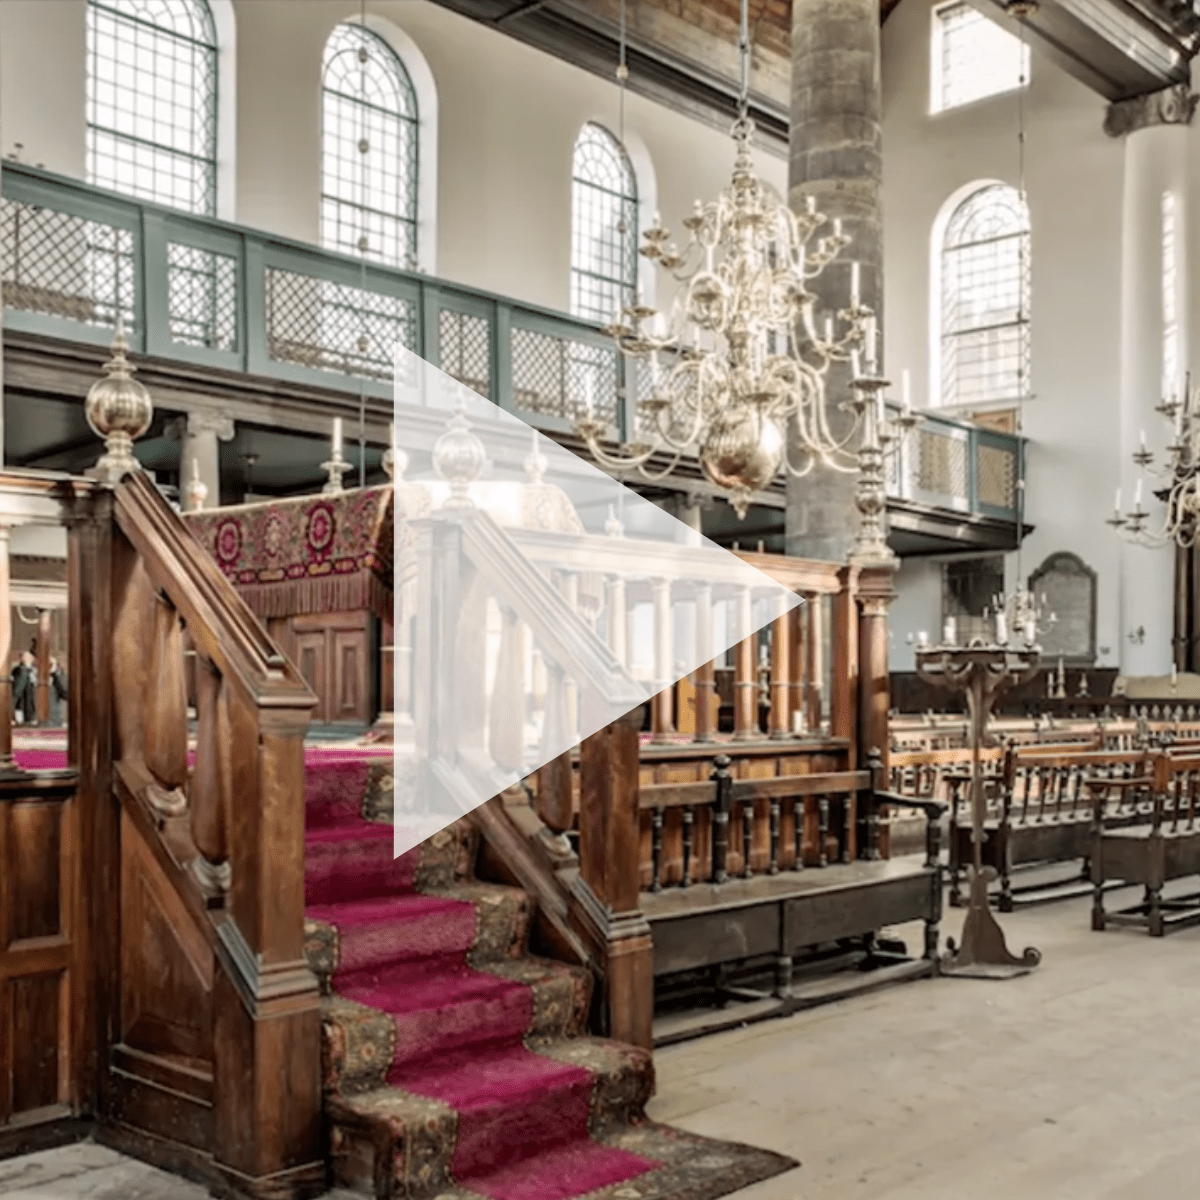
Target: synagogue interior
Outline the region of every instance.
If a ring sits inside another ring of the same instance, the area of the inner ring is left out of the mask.
[[[1200,1165],[1187,1000],[1200,976],[1200,639],[1200,131],[1190,65],[1200,50],[1197,0],[0,0],[0,1198],[461,1200],[948,1200],[952,1196],[1192,1200]]]

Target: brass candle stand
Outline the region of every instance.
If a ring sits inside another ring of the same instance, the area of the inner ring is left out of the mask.
[[[918,651],[916,662],[918,676],[930,683],[966,694],[970,726],[972,843],[973,855],[968,908],[959,947],[947,939],[948,950],[941,963],[941,973],[952,976],[1000,979],[1026,974],[1041,962],[1041,954],[1036,948],[1026,948],[1019,958],[1008,951],[1003,931],[990,908],[987,885],[998,875],[994,867],[983,867],[982,850],[986,835],[986,804],[981,766],[981,750],[990,740],[985,730],[992,707],[1001,692],[1034,676],[1041,654],[1035,646],[1016,649],[1004,645],[976,643],[965,647],[944,646]]]

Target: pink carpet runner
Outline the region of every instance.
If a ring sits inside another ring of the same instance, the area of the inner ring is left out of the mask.
[[[393,860],[391,826],[365,820],[358,814],[367,770],[361,756],[348,755],[340,762],[332,756],[308,768],[306,914],[339,928],[340,955],[332,986],[336,994],[391,1014],[397,1030],[396,1052],[386,1080],[393,1086],[446,1103],[458,1113],[458,1137],[450,1167],[459,1185],[495,1200],[565,1200],[641,1175],[659,1163],[593,1142],[588,1133],[592,1073],[529,1051],[522,1041],[533,1019],[530,987],[471,968],[466,959],[476,937],[475,904],[419,893],[414,884],[418,850]]]

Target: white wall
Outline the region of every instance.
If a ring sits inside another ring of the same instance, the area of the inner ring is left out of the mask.
[[[1121,542],[1105,524],[1119,479],[1122,214],[1125,144],[1103,133],[1104,101],[1034,52],[1026,99],[1026,184],[1031,217],[1031,326],[1033,398],[1024,407],[1024,430],[1029,439],[1026,517],[1036,527],[1023,548],[1019,571],[1026,576],[1054,551],[1073,550],[1098,572],[1099,581],[1097,646],[1103,650],[1097,665],[1116,665],[1122,642],[1119,610]],[[888,373],[894,380],[905,367],[912,371],[915,400],[928,396],[931,357],[930,232],[943,205],[952,194],[976,180],[998,180],[1018,185],[1018,110],[1015,92],[929,116],[931,0],[907,0],[890,16],[883,33],[885,261],[885,341]],[[924,574],[905,564],[896,609],[895,669],[911,669],[911,656],[899,651],[908,628],[940,631],[940,592],[930,588]],[[1012,586],[1018,578],[1015,554],[1006,567]]]
[[[592,119],[617,132],[618,92],[616,85],[424,0],[375,0],[367,5],[370,26],[379,33],[390,23],[416,45],[431,70],[438,94],[438,177],[436,273],[445,278],[565,312],[569,307],[572,148],[581,124]],[[245,225],[314,243],[319,239],[321,57],[325,39],[338,21],[359,16],[358,3],[334,0],[234,0],[237,31],[236,220]],[[0,150],[24,141],[26,161],[43,161],[48,168],[81,178],[84,173],[85,0],[1,0],[0,21]],[[636,164],[642,156],[652,161],[661,219],[678,235],[695,198],[709,198],[728,182],[733,156],[729,137],[663,107],[629,94],[626,100],[626,128]],[[760,170],[775,189],[786,191],[786,163],[779,157],[759,155]]]

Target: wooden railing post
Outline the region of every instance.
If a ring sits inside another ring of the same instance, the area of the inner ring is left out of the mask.
[[[806,725],[811,734],[820,734],[823,716],[824,692],[824,623],[822,613],[823,599],[820,595],[810,594],[805,609],[805,628],[806,658],[804,672],[805,683]]]
[[[36,719],[39,724],[47,724],[50,716],[50,674],[52,611],[48,608],[39,608],[38,613],[36,644],[36,669],[37,677],[35,697]]]
[[[583,909],[602,943],[604,962],[604,994],[607,1032],[613,1037],[650,1050],[653,1043],[653,967],[650,929],[639,908],[640,867],[639,736],[643,715],[640,706],[584,740],[580,752],[580,873],[577,885]]]
[[[206,892],[219,895],[228,891],[231,875],[228,851],[228,813],[232,783],[230,772],[230,747],[232,735],[228,713],[228,696],[220,673],[209,659],[197,656],[196,686],[197,716],[197,747],[191,799],[191,817],[193,837],[199,854],[193,861],[193,869]]]

